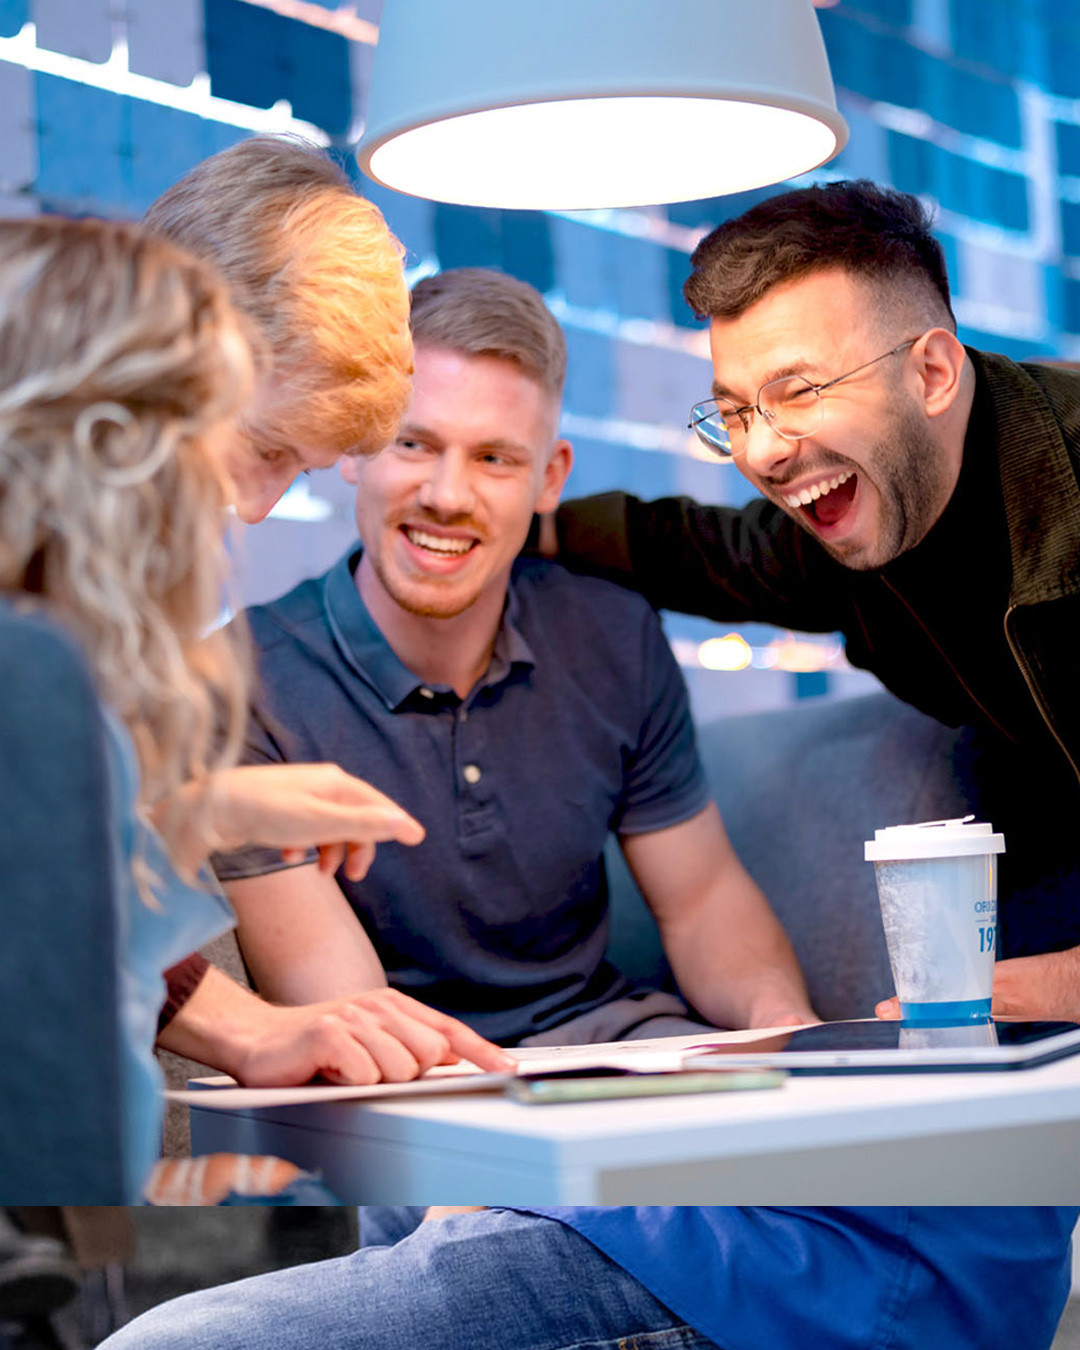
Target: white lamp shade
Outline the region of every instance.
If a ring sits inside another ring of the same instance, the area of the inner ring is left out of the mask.
[[[363,171],[387,187],[417,196],[472,206],[567,209],[642,205],[716,196],[773,183],[813,169],[838,153],[848,138],[846,124],[837,109],[826,53],[811,0],[451,0],[386,0],[373,67],[366,131],[358,153]]]

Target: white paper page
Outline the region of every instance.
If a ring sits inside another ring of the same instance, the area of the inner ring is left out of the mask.
[[[544,1072],[566,1067],[567,1061],[600,1062],[631,1068],[638,1067],[652,1055],[657,1054],[669,1059],[677,1056],[680,1062],[689,1052],[704,1053],[711,1046],[756,1041],[775,1034],[788,1034],[816,1024],[810,1023],[780,1028],[759,1028],[717,1032],[703,1026],[701,1032],[683,1036],[588,1044],[536,1047],[521,1047],[511,1050],[523,1071],[529,1073]]]
[[[204,1108],[237,1110],[336,1101],[360,1101],[452,1093],[499,1090],[513,1074],[485,1073],[466,1060],[456,1064],[435,1066],[419,1080],[361,1086],[317,1084],[280,1088],[248,1088],[236,1086],[231,1078],[222,1076],[197,1080],[205,1087],[165,1092],[168,1099]],[[622,1068],[642,1072],[678,1071],[692,1054],[705,1054],[710,1046],[754,1041],[772,1033],[791,1033],[796,1027],[711,1032],[707,1027],[695,1035],[582,1045],[525,1047],[510,1051],[518,1062],[517,1074],[555,1073],[570,1068]]]
[[[168,1099],[202,1107],[218,1109],[247,1109],[339,1101],[364,1100],[499,1090],[512,1075],[508,1073],[485,1073],[464,1061],[454,1066],[437,1066],[420,1079],[401,1083],[385,1083],[363,1086],[316,1084],[276,1088],[254,1088],[237,1086],[231,1078],[224,1076],[194,1080],[206,1086],[195,1089],[169,1090],[165,1094]]]

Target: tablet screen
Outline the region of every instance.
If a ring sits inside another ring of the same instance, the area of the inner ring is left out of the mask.
[[[997,1020],[950,1026],[934,1026],[871,1019],[827,1023],[789,1033],[769,1035],[758,1042],[710,1045],[706,1039],[685,1058],[686,1068],[705,1068],[708,1064],[777,1064],[796,1072],[858,1071],[898,1071],[910,1069],[985,1070],[1028,1067],[1080,1051],[1080,1026],[1070,1022],[1036,1022]]]

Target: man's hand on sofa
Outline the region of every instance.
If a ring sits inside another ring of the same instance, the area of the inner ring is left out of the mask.
[[[992,1012],[996,1016],[1020,1017],[1029,1020],[1063,1020],[1080,1021],[1080,947],[1061,952],[999,961],[994,968]],[[894,997],[877,1004],[875,1014],[885,1020],[898,1020],[900,1016],[898,1000]]]

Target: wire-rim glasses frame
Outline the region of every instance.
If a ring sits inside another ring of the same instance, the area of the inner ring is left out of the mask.
[[[919,334],[843,374],[823,383],[815,384],[797,375],[782,376],[767,382],[759,388],[755,401],[739,406],[723,399],[709,399],[696,404],[691,408],[688,426],[708,449],[723,461],[731,460],[744,449],[749,436],[751,414],[756,413],[780,438],[793,441],[802,439],[820,429],[824,418],[822,395],[825,391],[849,379],[870,367],[909,348],[924,335]],[[768,390],[777,391],[771,399],[767,394]]]

